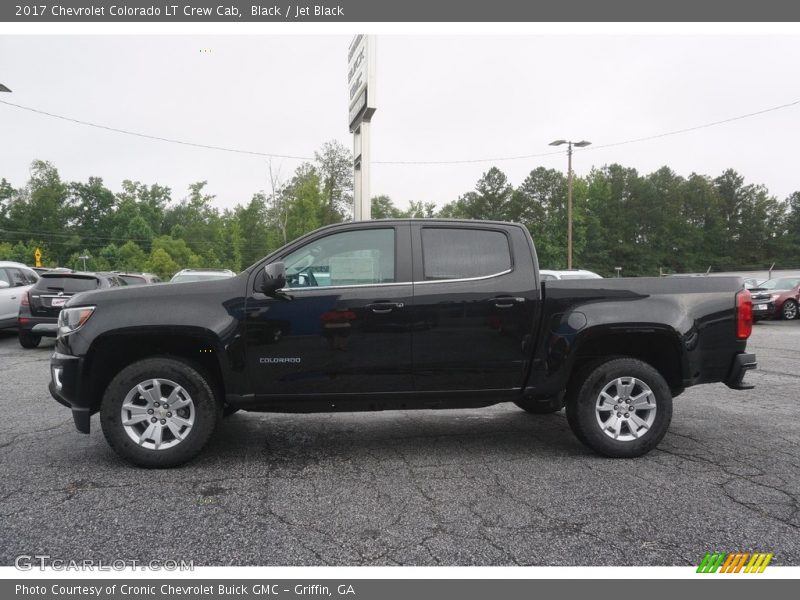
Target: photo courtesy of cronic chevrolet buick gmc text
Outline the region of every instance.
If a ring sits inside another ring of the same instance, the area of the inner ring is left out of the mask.
[[[175,285],[139,286],[73,295],[60,314],[55,352],[52,356],[50,390],[55,399],[71,409],[78,431],[89,433],[91,415],[98,412],[106,440],[124,459],[141,466],[164,467],[182,464],[200,452],[224,414],[239,410],[270,412],[305,412],[476,407],[510,401],[534,415],[554,412],[565,406],[568,423],[581,442],[607,457],[635,457],[650,451],[664,436],[672,416],[672,398],[693,385],[722,381],[733,389],[747,389],[742,376],[757,363],[745,348],[752,326],[750,294],[736,277],[604,279],[541,282],[533,242],[524,226],[497,222],[429,219],[356,222],[325,227],[292,242],[232,278]]]

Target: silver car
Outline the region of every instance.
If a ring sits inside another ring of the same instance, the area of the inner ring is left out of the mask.
[[[20,303],[32,285],[38,281],[39,277],[35,271],[23,264],[9,261],[0,261],[0,328],[16,327]]]

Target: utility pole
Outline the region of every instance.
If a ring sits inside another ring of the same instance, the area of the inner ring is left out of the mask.
[[[573,269],[573,238],[572,234],[573,224],[572,195],[573,181],[572,160],[573,146],[580,147],[589,146],[591,142],[584,140],[577,142],[562,140],[556,140],[548,144],[552,146],[568,145],[568,182],[567,205],[567,270]]]

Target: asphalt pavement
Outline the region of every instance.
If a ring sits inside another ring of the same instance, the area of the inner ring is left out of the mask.
[[[141,470],[125,464],[107,447],[95,415],[89,437],[75,431],[69,411],[52,400],[47,391],[50,340],[36,350],[22,350],[11,333],[0,334],[0,564],[10,565],[19,554],[47,554],[63,560],[191,560],[198,565],[697,565],[706,551],[773,551],[773,564],[800,565],[800,322],[757,323],[749,347],[758,354],[759,370],[746,376],[757,389],[735,393],[721,384],[693,387],[676,399],[671,429],[659,447],[647,456],[629,461],[599,458],[573,438],[563,414],[532,416],[509,404],[470,410],[291,415],[238,413],[225,421],[201,456],[181,469]]]

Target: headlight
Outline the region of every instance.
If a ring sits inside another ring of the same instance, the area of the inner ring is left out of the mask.
[[[95,308],[94,306],[67,308],[62,310],[59,315],[58,326],[58,337],[66,335],[75,331],[84,325],[92,315]]]

